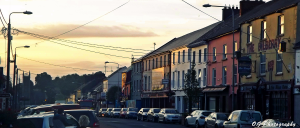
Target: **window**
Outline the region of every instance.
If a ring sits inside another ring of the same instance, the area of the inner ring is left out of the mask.
[[[199,87],[201,87],[201,78],[202,76],[201,69],[198,69],[198,79]]]
[[[183,51],[182,55],[183,53],[182,62],[185,62],[185,50],[183,50]]]
[[[160,58],[160,67],[162,67],[162,55]]]
[[[190,63],[191,59],[191,49],[188,49],[188,60]]]
[[[148,90],[147,89],[147,76],[145,76],[145,82],[144,91]]]
[[[223,59],[226,59],[227,57],[227,45],[223,45]]]
[[[149,67],[148,67],[150,71],[150,59],[149,61]]]
[[[247,42],[250,43],[252,42],[252,26],[248,26],[247,31]]]
[[[237,122],[238,121],[238,117],[239,113],[237,112],[236,112],[232,114],[232,119],[229,121],[233,122]]]
[[[206,68],[203,68],[203,86],[206,86],[206,77],[207,75]]]
[[[152,90],[151,89],[151,80],[149,75],[148,80],[148,91]]]
[[[146,60],[145,71],[147,70],[147,62]]]
[[[212,86],[215,86],[216,84],[216,69],[214,67],[212,70]]]
[[[234,46],[235,44],[235,51],[238,51],[238,45],[236,41],[235,40]]]
[[[178,84],[177,87],[178,85],[178,89],[180,85],[180,71],[177,72],[178,76],[178,80],[177,78],[178,82],[177,80]]]
[[[276,66],[276,73],[278,74],[282,73],[282,51],[281,53],[279,49],[277,52]]]
[[[207,48],[204,48],[204,62],[208,61],[207,60]]]
[[[278,17],[278,35],[284,34],[284,15],[282,15]]]
[[[266,37],[266,21],[261,21],[261,40],[265,39]]]
[[[182,71],[182,87],[184,87],[184,81],[185,73],[186,72]]]
[[[213,61],[216,61],[216,48],[214,46],[213,51]]]
[[[260,75],[265,75],[266,67],[266,56],[262,54],[260,56]]]
[[[178,51],[178,63],[180,63],[180,51]]]
[[[237,65],[235,63],[234,70],[234,83],[237,83]]]
[[[173,87],[174,89],[175,87],[175,72],[173,72],[173,81],[172,79],[173,83],[172,81]]]
[[[284,118],[288,118],[288,114],[287,111],[288,113],[287,107],[288,109],[288,104],[287,93],[281,92],[276,92],[278,93],[273,93],[272,96],[272,107],[271,107],[273,110],[273,118],[281,119]]]
[[[158,67],[158,58],[156,58],[156,65],[155,65],[157,69]]]
[[[199,61],[197,62],[201,63],[201,50],[199,50]]]
[[[226,66],[223,66],[222,76],[223,80],[222,79],[222,84],[225,85],[227,84],[227,70]]]
[[[155,60],[153,58],[152,62],[153,60],[152,65],[152,69],[156,68],[155,67]]]
[[[173,64],[175,64],[175,51],[173,54]]]
[[[255,110],[255,103],[254,94],[248,94],[250,93],[244,95],[245,107],[246,110]]]
[[[167,62],[166,58],[166,55],[164,55],[164,66],[166,66],[166,60]]]
[[[194,50],[193,52],[193,63],[195,63],[195,54],[196,54]]]

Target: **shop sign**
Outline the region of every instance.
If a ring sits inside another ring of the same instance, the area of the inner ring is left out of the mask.
[[[278,37],[278,38],[270,40],[265,40],[261,41],[258,45],[258,51],[262,51],[272,49],[279,48],[279,45],[281,41],[281,37]]]
[[[250,58],[248,56],[245,56],[241,57],[238,61],[238,71],[239,75],[244,76],[250,75],[251,73],[252,66],[252,62]]]
[[[270,87],[266,88],[269,90],[283,90],[290,89],[291,88],[291,84],[275,84],[271,85],[266,85]]]

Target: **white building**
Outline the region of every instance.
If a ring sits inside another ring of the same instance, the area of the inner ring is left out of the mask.
[[[122,86],[122,72],[128,68],[125,66],[123,67],[122,67],[117,70],[110,75],[104,80],[103,81],[103,92],[105,92],[106,93],[110,87],[115,86],[123,87]]]
[[[191,49],[187,47],[189,44],[194,42],[195,41],[207,32],[213,28],[220,23],[215,23],[211,25],[180,37],[172,43],[173,47],[170,51],[172,51],[171,56],[172,54],[171,60],[172,58],[171,65],[171,90],[175,92],[175,108],[181,113],[185,112],[187,108],[187,102],[184,101],[184,97],[186,96],[185,92],[182,89],[184,85],[184,79],[185,75],[188,71],[190,68],[191,62],[193,62],[194,61],[196,65],[195,69],[197,72],[198,76],[202,76],[197,79],[201,81],[200,84],[201,87],[205,87],[203,83],[206,79],[204,78],[202,74],[206,74],[205,70],[206,68],[206,63],[204,63],[205,55],[206,44],[204,44],[200,47],[195,48]],[[193,104],[193,108],[196,108],[196,104]]]

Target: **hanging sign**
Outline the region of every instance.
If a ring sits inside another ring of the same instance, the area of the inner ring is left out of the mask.
[[[251,59],[247,56],[245,56],[241,57],[238,61],[238,71],[239,75],[244,76],[250,75],[251,73],[251,67],[252,63]]]

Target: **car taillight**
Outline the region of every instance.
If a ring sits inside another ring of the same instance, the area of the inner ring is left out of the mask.
[[[203,116],[201,116],[200,119],[205,119],[205,117]]]
[[[93,127],[98,127],[99,125],[98,121],[97,123],[96,121],[93,125]]]

